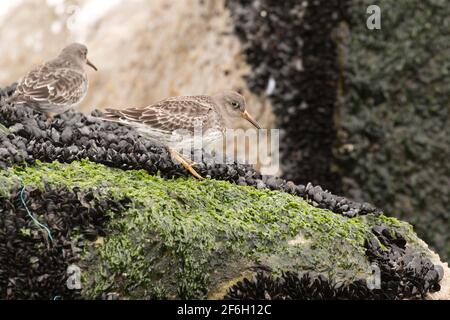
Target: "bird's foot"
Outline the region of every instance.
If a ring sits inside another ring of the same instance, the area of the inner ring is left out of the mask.
[[[174,149],[170,148],[169,150],[172,157],[174,159],[181,163],[182,166],[190,173],[195,177],[201,180],[204,178],[199,174],[198,175],[197,171],[192,167],[197,164],[192,160],[188,159]]]
[[[44,113],[48,123],[52,123],[52,122],[54,118],[55,114],[48,112],[46,112]]]

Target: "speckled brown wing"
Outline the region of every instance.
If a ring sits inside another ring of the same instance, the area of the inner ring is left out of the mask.
[[[64,108],[69,107],[78,103],[82,100],[87,90],[88,83],[86,75],[73,69],[65,68],[52,68],[45,65],[29,72],[19,83],[14,94],[11,99],[12,102],[19,103],[25,103],[37,107],[43,111],[58,112],[58,108]]]
[[[122,110],[112,109],[107,109],[105,113],[105,118],[113,120],[122,120],[130,122],[135,122],[152,128],[170,132],[179,129],[183,129],[193,131],[197,121],[201,124],[203,130],[213,127],[215,119],[212,115],[213,106],[209,103],[202,103],[203,99],[199,100],[198,97],[193,96],[191,97],[177,97],[167,99],[150,106],[142,108],[130,108]],[[205,98],[205,102],[208,100]]]
[[[192,96],[178,96],[167,98],[155,104],[155,105],[163,102],[172,101],[192,102],[203,105],[203,106],[208,107],[209,107],[214,103],[212,97],[207,95],[194,95]]]

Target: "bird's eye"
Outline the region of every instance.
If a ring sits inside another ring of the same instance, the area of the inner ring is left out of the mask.
[[[232,106],[237,109],[238,107],[239,109],[239,103],[237,102],[232,102]]]

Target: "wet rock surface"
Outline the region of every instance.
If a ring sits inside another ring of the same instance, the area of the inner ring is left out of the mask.
[[[14,164],[31,163],[35,160],[69,162],[86,158],[92,161],[123,169],[143,169],[152,174],[159,174],[164,177],[188,176],[182,165],[174,164],[166,148],[156,141],[149,140],[141,136],[131,128],[114,123],[103,121],[95,117],[102,114],[98,111],[94,111],[92,116],[86,116],[80,113],[69,112],[55,117],[52,122],[48,122],[41,114],[25,106],[13,106],[4,103],[0,104],[0,122],[9,132],[0,133],[0,168],[6,168]],[[346,198],[334,195],[318,186],[313,186],[310,182],[306,185],[298,185],[275,176],[263,176],[251,166],[237,163],[229,164],[215,164],[208,155],[204,155],[204,161],[196,166],[197,171],[205,177],[235,182],[240,185],[246,185],[283,191],[303,197],[316,207],[325,208],[349,217],[371,213],[379,214],[380,210],[367,203],[357,203]],[[13,92],[10,88],[2,92]]]
[[[302,273],[290,272],[283,273],[280,277],[275,277],[265,270],[258,270],[254,278],[250,279],[246,278],[230,288],[224,298],[229,299],[264,299],[268,300],[281,299],[309,299],[313,300],[336,299],[423,299],[428,292],[440,291],[439,281],[443,278],[443,269],[439,266],[434,265],[428,258],[422,258],[411,248],[406,246],[406,240],[400,235],[393,233],[386,225],[379,225],[372,230],[374,237],[366,240],[365,245],[367,257],[374,267],[374,275],[378,273],[381,280],[377,285],[375,277],[369,281],[361,279],[348,283],[333,281],[323,275],[312,272],[306,272]],[[380,243],[384,246],[382,250]]]
[[[348,93],[341,112],[340,140],[337,155],[337,163],[343,176],[343,194],[356,199],[364,199],[413,224],[420,237],[440,254],[443,260],[450,261],[450,127],[449,123],[450,79],[450,50],[448,21],[450,16],[450,6],[444,1],[398,0],[394,7],[389,0],[382,0],[376,4],[385,9],[381,30],[369,33],[363,21],[367,18],[363,9],[374,3],[369,0],[351,2],[350,36],[347,45],[348,54],[346,64]],[[372,63],[366,63],[369,56]]]

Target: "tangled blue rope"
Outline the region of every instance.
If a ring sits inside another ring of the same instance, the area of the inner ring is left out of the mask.
[[[23,205],[26,210],[28,215],[33,221],[37,226],[46,231],[50,240],[53,241],[53,238],[50,229],[45,225],[39,222],[32,214],[26,204],[24,196],[25,189],[25,185],[21,190],[20,195],[20,199]]]

